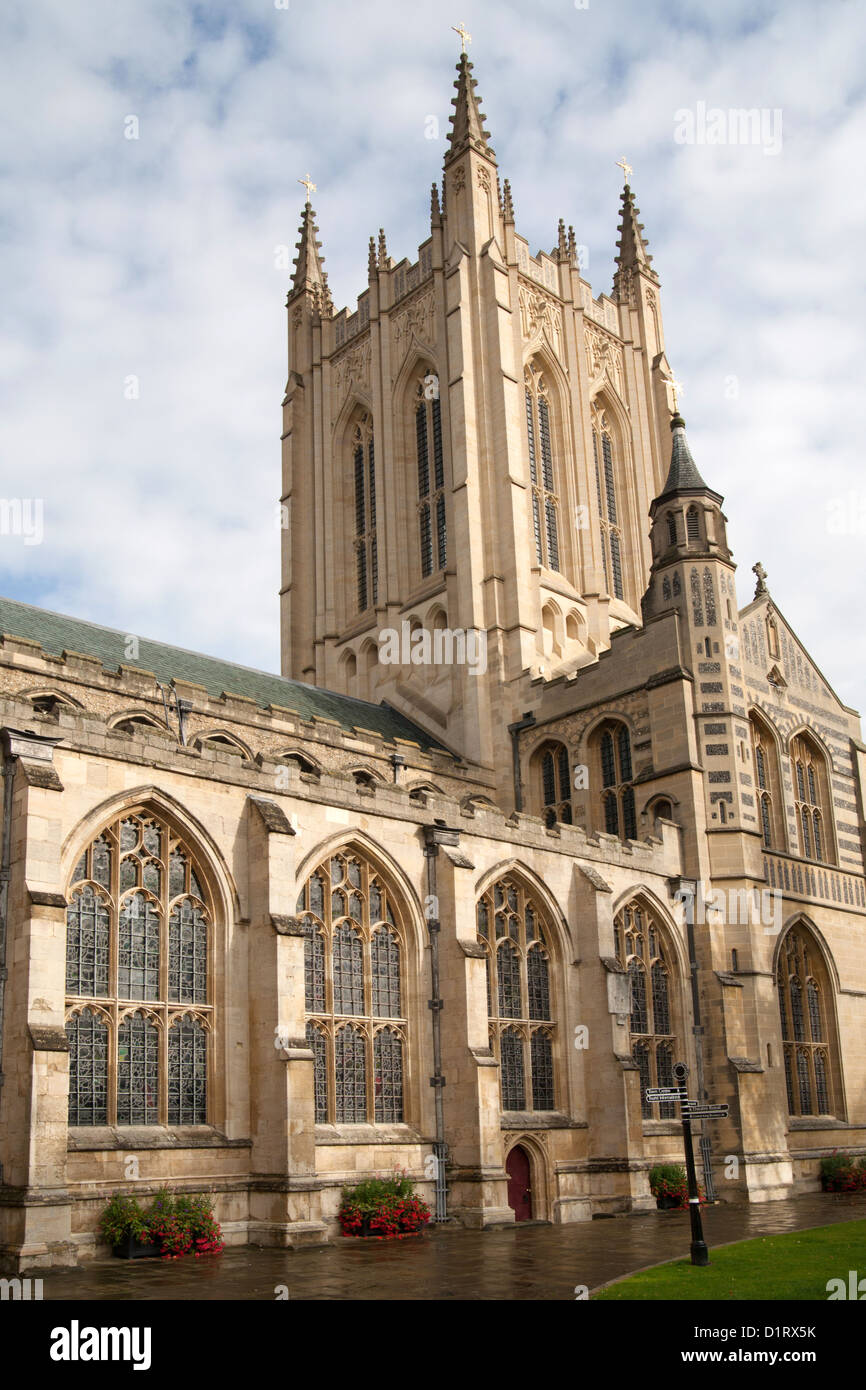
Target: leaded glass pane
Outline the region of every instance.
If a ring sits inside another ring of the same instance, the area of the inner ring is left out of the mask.
[[[811,857],[810,817],[805,805],[801,809],[801,818],[803,845],[803,852],[805,856]]]
[[[444,470],[442,440],[441,407],[441,400],[437,397],[432,401],[431,408],[433,432],[434,478],[435,487],[440,490],[444,485]]]
[[[795,1094],[793,1080],[791,1050],[785,1047],[784,1054],[784,1060],[786,1084],[787,1097],[789,1113],[795,1113]]]
[[[501,1085],[502,1107],[505,1111],[524,1110],[526,1106],[525,1072],[523,1039],[513,1028],[506,1028],[501,1035]]]
[[[545,518],[548,558],[548,567],[552,570],[559,571],[558,537],[557,516],[555,501],[548,497],[545,501]]]
[[[505,1018],[521,1018],[520,962],[517,952],[510,943],[506,942],[499,947],[497,955],[498,996],[499,1016]]]
[[[821,1051],[814,1051],[813,1056],[815,1072],[817,1108],[817,1114],[830,1114],[829,1094],[827,1080],[826,1055]]]
[[[767,797],[760,798],[763,843],[768,848],[772,847],[772,835],[770,815],[770,803]]]
[[[186,890],[186,874],[187,862],[185,857],[179,850],[173,850],[170,856],[169,869],[169,895],[171,899],[183,894]],[[200,893],[195,894],[200,897]]]
[[[320,874],[316,873],[310,878],[309,893],[309,906],[311,911],[321,919],[324,913],[324,882]]]
[[[121,892],[139,886],[139,858],[133,854],[122,859],[120,867],[120,876],[119,880]]]
[[[808,1115],[813,1113],[808,1054],[805,1050],[798,1050],[796,1056],[798,1089],[801,1115]]]
[[[109,965],[110,916],[108,904],[88,885],[75,893],[67,909],[66,968],[66,992],[73,995],[92,997],[104,997],[108,995]]]
[[[631,1033],[645,1034],[649,1031],[648,1026],[646,988],[646,978],[643,965],[633,957],[629,964],[628,970],[632,985],[632,1007],[630,1025]]]
[[[191,898],[184,898],[172,908],[169,926],[168,997],[171,1002],[207,1003],[207,926],[201,909]]]
[[[547,1020],[551,1019],[549,975],[549,965],[546,956],[540,947],[536,946],[527,953],[527,970],[529,1018],[533,1020]]]
[[[72,876],[72,882],[75,883],[87,877],[87,852],[85,851],[78,862]]]
[[[810,801],[813,805],[817,805],[817,799],[816,786],[813,767],[810,762],[807,769]]]
[[[543,803],[546,807],[556,801],[555,774],[553,755],[547,750],[542,757],[542,779]]]
[[[823,856],[820,817],[818,812],[813,812],[813,819],[814,841],[814,856],[816,860],[823,861]]]
[[[198,878],[194,869],[190,865],[190,892],[204,902],[204,894]]]
[[[633,1047],[633,1058],[638,1063],[642,1117],[649,1119],[655,1118],[652,1106],[647,1102],[645,1092],[652,1085],[649,1052],[646,1044],[638,1044]]]
[[[399,944],[395,933],[383,927],[373,934],[371,943],[372,983],[373,1000],[372,1004],[373,1016],[401,1018],[400,955]]]
[[[158,862],[153,860],[146,860],[143,865],[142,876],[143,887],[157,897],[161,896],[161,891],[162,875],[161,868]]]
[[[437,557],[437,564],[440,571],[446,567],[447,559],[447,541],[446,508],[444,494],[440,493],[436,500]]]
[[[669,993],[669,981],[664,965],[659,961],[655,961],[651,968],[653,1007],[653,1030],[655,1034],[667,1034],[671,1033],[670,1018]]]
[[[140,1013],[124,1019],[118,1028],[117,1094],[117,1124],[122,1125],[148,1125],[158,1123],[159,1069],[159,1038],[157,1026]]]
[[[537,1030],[532,1034],[530,1043],[532,1086],[532,1109],[539,1111],[549,1111],[555,1109],[552,1045],[551,1038],[541,1030]]]
[[[616,774],[615,770],[613,738],[609,732],[605,732],[602,737],[600,747],[601,754],[602,782],[602,787],[610,787],[616,785]]]
[[[330,875],[332,884],[338,884],[343,881],[344,873],[343,862],[337,857],[331,859],[330,864]]]
[[[336,1123],[363,1123],[367,1120],[366,1045],[362,1032],[352,1025],[339,1029],[335,1037],[336,1109]]]
[[[619,831],[619,822],[617,802],[615,793],[611,792],[604,797],[604,808],[605,830],[608,834],[618,835]]]
[[[426,503],[420,507],[419,516],[419,531],[421,562],[422,577],[429,577],[432,572],[432,533],[430,507]]]
[[[554,491],[554,485],[549,414],[548,403],[543,396],[539,396],[538,403],[539,429],[541,449],[542,471],[542,477],[544,488],[548,491]]]
[[[667,1043],[661,1043],[656,1048],[657,1085],[661,1087],[670,1087],[674,1085],[673,1070],[673,1051],[671,1045]],[[675,1118],[675,1105],[671,1102],[663,1102],[659,1107],[659,1118],[664,1119]],[[666,1031],[658,1028],[657,1031]]]
[[[160,917],[156,905],[141,892],[128,896],[122,904],[119,916],[118,951],[118,998],[158,1000],[159,993]]]
[[[557,756],[557,762],[559,782],[560,799],[565,800],[570,799],[571,793],[569,753],[564,745],[559,748]]]
[[[364,1014],[363,966],[363,950],[361,940],[357,932],[345,923],[335,929],[333,935],[333,965],[334,1009],[337,1014]]]
[[[535,913],[531,905],[527,903],[524,914],[524,923],[526,942],[528,946],[534,941],[536,933],[536,918]]]
[[[610,535],[610,548],[611,570],[614,598],[623,599],[624,595],[620,538],[618,532],[612,531]]]
[[[134,849],[137,845],[139,840],[139,827],[137,821],[132,818],[122,821],[120,833],[120,847],[122,851]]]
[[[538,482],[537,471],[535,435],[533,403],[531,392],[527,389],[525,393],[525,400],[527,424],[527,429],[531,483],[536,486]]]
[[[632,780],[632,764],[629,732],[625,725],[621,725],[618,730],[617,741],[619,756],[621,781],[628,782]]]
[[[108,890],[111,886],[111,848],[107,840],[101,836],[94,843],[92,851],[92,879]],[[76,877],[85,875],[76,873]]]
[[[479,901],[477,908],[477,928],[478,932],[483,938],[488,939],[489,929],[489,915],[486,900],[483,899]]]
[[[372,923],[382,919],[382,896],[380,887],[377,880],[373,879],[370,884],[369,895],[369,899],[370,919]]]
[[[791,979],[789,983],[789,992],[791,1008],[791,1017],[793,1029],[793,1036],[796,1041],[805,1040],[801,987],[798,979]]]
[[[610,436],[605,432],[602,436],[602,450],[604,466],[605,486],[605,491],[607,506],[607,518],[611,525],[615,525],[618,521],[613,468],[612,451]]]
[[[328,1089],[326,1039],[322,1031],[309,1021],[306,1026],[306,1040],[314,1055],[314,1087],[315,1123],[328,1123],[328,1106],[327,1087]]]
[[[307,917],[304,922],[305,942],[304,950],[305,968],[305,1008],[311,1012],[323,1012],[325,1008],[325,952],[324,937],[313,918]]]
[[[200,1125],[207,1123],[207,1035],[199,1020],[187,1016],[174,1022],[169,1029],[168,1040],[168,1124]]]
[[[429,494],[429,469],[426,404],[419,404],[416,413],[416,447],[418,470],[418,486],[419,498],[426,498]]]
[[[69,1079],[68,1124],[75,1125],[107,1125],[108,1047],[108,1028],[104,1021],[93,1011],[86,1009],[66,1022],[66,1034],[69,1044]]]
[[[818,987],[815,981],[810,979],[807,983],[807,998],[811,1035],[811,1041],[816,1042],[823,1041],[819,994]]]
[[[631,787],[627,787],[622,794],[623,830],[623,836],[627,839],[635,839],[637,834],[634,792]]]
[[[402,1043],[398,1035],[389,1027],[376,1034],[373,1045],[375,1084],[374,1118],[376,1123],[401,1123],[403,1119],[403,1068]]]
[[[760,745],[755,748],[755,754],[758,785],[760,789],[767,790],[765,760],[763,750]]]

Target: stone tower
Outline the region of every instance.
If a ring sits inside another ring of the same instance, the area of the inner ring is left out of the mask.
[[[624,186],[613,292],[596,298],[581,271],[575,232],[560,221],[554,249],[534,255],[516,228],[511,186],[500,175],[466,54],[460,57],[441,194],[433,185],[429,236],[414,262],[390,258],[383,231],[369,245],[368,284],[354,313],[334,312],[321,262],[313,210],[305,207],[288,310],[289,369],[283,431],[282,671],[286,676],[397,707],[456,752],[490,770],[492,784],[504,795],[512,777],[505,729],[526,707],[530,682],[590,665],[609,646],[612,631],[639,623],[652,557],[647,516],[666,474],[671,373],[665,356],[659,288],[629,185]],[[382,660],[382,633],[406,634],[397,659]],[[425,661],[422,633],[443,635],[440,650]],[[447,636],[481,634],[464,654]]]

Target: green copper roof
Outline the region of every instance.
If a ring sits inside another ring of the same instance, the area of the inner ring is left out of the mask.
[[[134,661],[126,655],[130,634],[7,599],[0,599],[0,634],[37,641],[46,653],[60,657],[64,650],[97,657],[108,671],[115,672],[121,664],[153,673],[165,685],[173,679],[202,685],[215,699],[224,694],[246,696],[262,707],[277,705],[296,710],[305,721],[317,716],[335,720],[343,729],[364,728],[378,733],[388,741],[399,738],[418,743],[422,749],[442,748],[438,742],[387,703],[376,704],[327,691],[303,683],[143,638],[138,638],[138,656]]]

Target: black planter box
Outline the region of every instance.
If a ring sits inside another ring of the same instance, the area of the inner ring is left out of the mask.
[[[657,1208],[661,1210],[671,1210],[681,1207],[681,1202],[678,1197],[668,1194],[663,1194],[657,1197]]]
[[[127,1259],[160,1257],[162,1251],[161,1245],[139,1242],[132,1233],[128,1233],[122,1242],[114,1246],[113,1253],[116,1257]]]

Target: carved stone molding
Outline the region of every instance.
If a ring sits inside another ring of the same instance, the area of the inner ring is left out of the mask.
[[[524,340],[530,340],[540,334],[545,336],[559,359],[562,360],[563,327],[560,308],[552,298],[540,290],[521,285],[519,292],[519,300],[522,333]]]
[[[585,328],[585,342],[589,375],[593,381],[600,379],[606,372],[621,399],[624,398],[624,365],[622,348],[606,334],[587,324]]]
[[[394,343],[398,349],[404,350],[414,335],[420,340],[429,342],[433,336],[433,324],[435,303],[432,289],[428,289],[422,294],[405,305],[391,319]]]
[[[335,365],[335,375],[337,392],[345,394],[353,385],[369,389],[370,378],[371,344],[368,336],[341,355]]]

